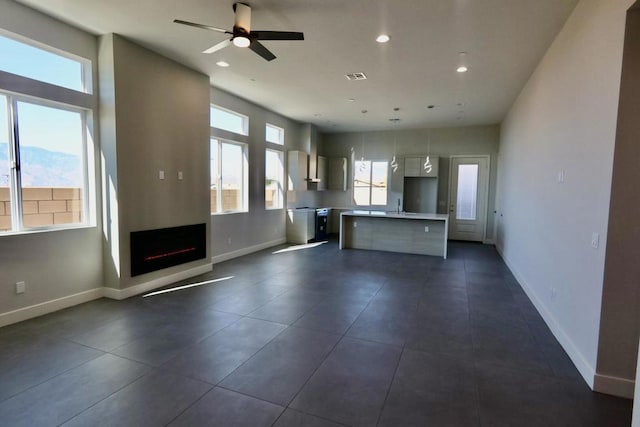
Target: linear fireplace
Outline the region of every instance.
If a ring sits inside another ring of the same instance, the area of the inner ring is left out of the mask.
[[[206,254],[206,223],[192,225],[143,231],[130,232],[131,262],[131,277],[205,258]]]

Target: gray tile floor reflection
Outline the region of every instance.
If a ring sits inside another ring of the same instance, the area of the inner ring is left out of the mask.
[[[162,426],[166,425],[265,426],[630,426],[631,402],[591,392],[491,245],[451,243],[449,259],[356,250],[340,251],[333,242],[316,247],[274,254],[275,248],[213,266],[213,272],[168,287],[233,276],[227,280],[145,298],[137,297],[124,301],[100,300],[0,329],[0,426]]]

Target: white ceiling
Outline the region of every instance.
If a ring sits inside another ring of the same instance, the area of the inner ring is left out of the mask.
[[[209,75],[213,85],[298,121],[314,123],[324,132],[352,131],[397,128],[413,128],[494,124],[501,121],[540,59],[576,4],[577,0],[252,0],[252,30],[303,31],[305,41],[263,41],[264,45],[278,57],[269,63],[249,50],[232,46],[211,55],[201,54],[203,50],[226,38],[224,34],[173,24],[175,18],[231,29],[234,18],[231,0],[18,0],[29,6],[98,35],[114,32]],[[464,74],[456,73],[461,51],[469,52],[463,57],[470,71]],[[364,81],[348,81],[344,74],[363,71],[369,78]],[[392,37],[388,44],[376,44],[375,36],[385,32]],[[220,59],[232,64],[228,69],[214,65]],[[396,117],[402,120],[397,126],[388,120]]]

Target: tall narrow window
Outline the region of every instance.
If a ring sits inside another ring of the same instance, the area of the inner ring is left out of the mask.
[[[478,164],[470,164],[466,165],[462,164],[458,166],[458,178],[456,219],[465,220],[475,220],[477,216],[477,204],[478,182]]]
[[[10,158],[10,150],[9,120],[6,96],[0,95],[0,233],[12,230],[12,218],[10,198],[10,183],[11,179]]]
[[[230,213],[247,211],[247,191],[246,191],[248,175],[247,170],[247,146],[244,144],[216,139],[211,139],[211,209],[212,213]]]
[[[387,205],[387,199],[388,161],[379,161],[361,160],[354,163],[354,200],[356,204],[360,206],[379,205]]]
[[[284,152],[267,149],[265,155],[265,209],[281,209],[284,205],[283,201],[284,161]]]

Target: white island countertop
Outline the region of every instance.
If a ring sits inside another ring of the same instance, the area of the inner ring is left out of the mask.
[[[350,210],[352,211],[342,212],[341,215],[347,216],[370,217],[378,217],[391,218],[404,219],[427,220],[447,221],[449,218],[449,214],[438,214],[420,213],[402,212],[398,213],[394,211],[380,211],[358,210]]]

